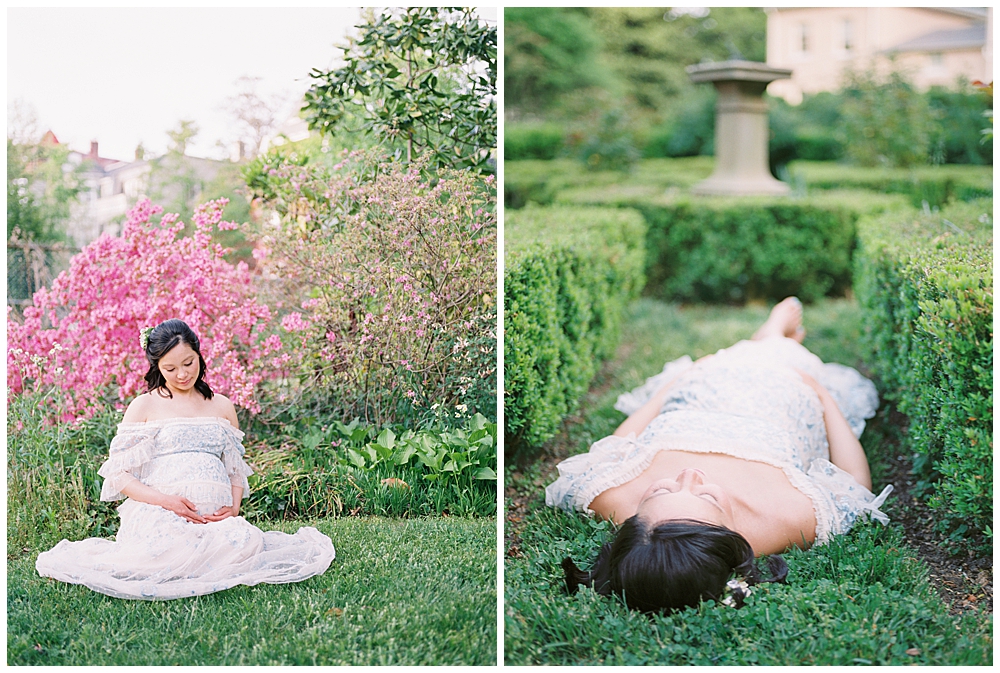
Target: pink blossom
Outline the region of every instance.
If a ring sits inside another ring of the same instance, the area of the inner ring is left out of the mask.
[[[308,329],[310,323],[306,320],[304,320],[301,313],[294,312],[282,317],[281,324],[284,329],[289,332],[296,332]]]

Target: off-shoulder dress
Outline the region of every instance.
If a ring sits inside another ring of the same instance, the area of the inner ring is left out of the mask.
[[[637,436],[607,437],[591,445],[589,452],[570,457],[558,465],[559,478],[546,489],[546,505],[590,513],[589,505],[598,494],[639,477],[660,450],[723,454],[780,468],[793,486],[811,500],[817,521],[815,544],[823,544],[833,536],[848,531],[860,516],[869,516],[886,524],[888,517],[878,509],[892,490],[890,484],[876,497],[849,474],[831,463],[822,406],[817,393],[805,383],[794,369],[798,368],[813,377],[831,393],[857,438],[861,436],[867,418],[872,418],[879,403],[874,384],[852,368],[837,364],[827,364],[791,338],[773,337],[757,341],[742,341],[694,367],[689,356],[666,364],[663,371],[635,390],[620,396],[615,407],[626,414],[634,412],[668,381],[675,380],[658,416]]]
[[[117,508],[122,521],[114,540],[91,538],[79,541],[61,540],[53,549],[39,554],[35,566],[40,575],[84,586],[113,597],[148,600],[173,599],[217,592],[242,584],[297,582],[325,572],[336,555],[331,539],[312,527],[302,527],[294,534],[262,531],[238,516],[199,525],[159,506],[127,499]],[[98,470],[104,480],[100,499],[112,501],[127,498],[120,490],[134,479],[165,494],[187,497],[203,516],[232,505],[232,486],[239,486],[248,494],[250,469],[244,461],[243,433],[221,418],[200,417],[120,424],[107,461]]]

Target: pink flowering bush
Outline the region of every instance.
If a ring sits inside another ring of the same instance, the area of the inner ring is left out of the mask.
[[[359,415],[376,424],[432,416],[437,405],[496,418],[496,200],[494,179],[466,171],[447,171],[428,178],[419,166],[373,165],[354,155],[332,169],[286,164],[267,165],[257,183],[269,187],[254,194],[281,217],[266,229],[256,251],[259,267],[282,298],[286,313],[281,321],[290,376],[284,393],[300,400],[310,395],[327,409],[335,407],[346,416]]]
[[[38,290],[20,322],[12,319],[8,306],[8,394],[16,395],[27,389],[55,389],[53,404],[65,418],[87,417],[113,393],[122,402],[147,390],[143,377],[149,367],[139,344],[139,329],[176,317],[188,323],[201,338],[201,349],[207,365],[206,379],[214,389],[255,414],[261,410],[256,394],[282,346],[280,336],[266,333],[272,316],[269,308],[257,301],[249,270],[243,262],[233,266],[222,258],[227,251],[211,240],[212,231],[231,229],[237,225],[221,221],[225,198],[198,206],[192,220],[195,229],[191,236],[181,236],[184,226],[175,215],[165,214],[158,225],[150,221],[162,209],[143,199],[128,214],[121,237],[103,235],[74,257],[70,269],[57,277],[50,288]]]

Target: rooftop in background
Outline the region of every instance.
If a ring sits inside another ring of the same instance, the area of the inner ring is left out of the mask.
[[[804,94],[839,90],[845,70],[875,68],[883,72],[892,69],[902,70],[918,89],[925,90],[932,86],[954,87],[958,79],[992,81],[992,8],[894,7],[793,7],[789,8],[768,8],[767,45],[767,63],[773,67],[790,68],[793,72],[791,79],[775,82],[768,87],[769,94],[783,97],[792,104],[799,104]]]

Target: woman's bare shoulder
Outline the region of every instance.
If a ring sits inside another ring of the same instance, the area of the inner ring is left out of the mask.
[[[239,428],[239,424],[235,406],[229,398],[220,393],[214,393],[210,402],[213,406],[216,415],[222,418],[226,418],[231,423],[234,428]]]
[[[134,399],[130,403],[127,408],[122,421],[124,423],[142,423],[147,421],[153,402],[151,394],[147,392],[140,395]]]

